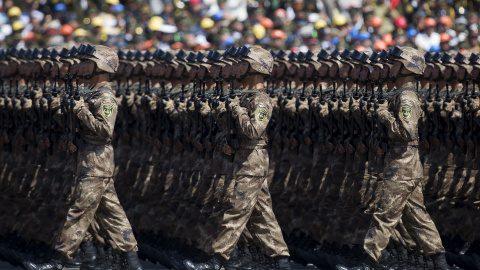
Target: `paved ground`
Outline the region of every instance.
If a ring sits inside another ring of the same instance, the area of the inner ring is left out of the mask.
[[[149,262],[144,262],[143,265],[144,266],[144,270],[167,270],[167,268],[161,267],[163,266],[157,264],[153,264]],[[12,270],[22,269],[24,268],[14,267],[7,263],[3,262],[0,261],[0,270]],[[294,264],[292,264],[292,270],[309,269],[317,269],[314,267],[304,267],[300,265]],[[76,268],[67,268],[64,270],[79,270]]]

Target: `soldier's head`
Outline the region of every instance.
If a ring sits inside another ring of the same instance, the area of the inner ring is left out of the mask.
[[[239,52],[242,60],[239,69],[239,73],[242,73],[242,79],[241,83],[245,85],[246,81],[250,85],[257,83],[258,85],[261,81],[263,83],[265,75],[270,75],[272,71],[273,65],[273,56],[266,50],[262,48],[258,47],[253,47],[249,48],[245,47],[242,47]]]
[[[214,75],[212,74],[212,70],[214,67],[213,65],[205,64],[207,63],[202,63],[199,67],[197,72],[197,76],[200,77],[205,77],[209,73],[212,78],[216,78],[220,76],[221,76],[220,69],[217,69],[218,72]]]
[[[398,87],[409,81],[413,82],[418,75],[422,75],[425,69],[425,61],[424,57],[418,50],[408,47],[394,47],[391,52],[389,60],[392,65],[390,69],[390,80],[395,83],[396,83]]]
[[[92,46],[87,44],[83,50],[79,51],[81,62],[78,68],[78,74],[83,76],[83,78],[87,80],[90,85],[94,85],[101,82],[108,81],[111,73],[112,74],[116,73],[118,68],[119,63],[119,59],[117,53],[113,50],[105,46],[99,45]]]
[[[129,78],[133,76],[134,67],[136,64],[136,62],[132,59],[134,58],[130,59],[127,58],[124,62],[124,76],[127,78]],[[127,55],[132,54],[131,52],[128,52]]]
[[[400,74],[406,74],[419,75],[423,74],[425,67],[425,60],[423,55],[417,50],[410,47],[394,47],[391,52],[389,60],[392,64],[390,71],[390,77],[392,78]]]
[[[349,78],[349,75],[354,66],[352,62],[351,61],[351,52],[348,50],[344,50],[340,55],[340,61],[338,75],[339,73],[340,78],[345,79]]]
[[[463,54],[458,52],[454,57],[453,55],[453,57],[455,64],[458,68],[456,72],[456,77],[459,82],[463,82],[464,83],[472,78],[471,75],[473,70],[473,66],[469,65],[469,60],[468,60],[472,54],[473,53],[465,53]]]

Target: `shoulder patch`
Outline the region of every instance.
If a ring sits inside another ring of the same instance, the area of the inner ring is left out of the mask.
[[[408,120],[411,116],[412,107],[410,106],[402,106],[401,109],[400,113],[402,118],[405,120]]]
[[[259,122],[263,122],[266,118],[267,119],[270,108],[270,107],[268,104],[264,103],[259,103],[258,108],[256,113],[256,117]]]
[[[111,99],[103,99],[101,103],[101,105],[102,115],[106,118],[110,117],[113,113],[114,108],[115,104]]]
[[[414,102],[408,99],[402,99],[401,102],[401,106],[408,106],[413,107]]]

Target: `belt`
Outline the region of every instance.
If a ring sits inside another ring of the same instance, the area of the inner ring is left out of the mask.
[[[266,145],[266,144],[265,140],[250,140],[246,142],[239,145],[238,149],[241,150],[246,150],[263,149]]]
[[[265,145],[249,146],[241,145],[236,149],[239,150],[251,150],[260,149],[264,149]]]
[[[90,141],[84,140],[84,143],[87,144],[98,146],[103,146],[112,144],[111,143],[111,141],[106,142],[96,141]]]
[[[419,144],[419,142],[417,141],[411,141],[409,142],[391,142],[390,141],[389,146],[394,147],[403,147],[414,146],[418,146]]]

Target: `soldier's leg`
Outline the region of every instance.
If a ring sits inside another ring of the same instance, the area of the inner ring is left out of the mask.
[[[424,203],[424,198],[422,192],[422,185],[418,184],[408,199],[406,206],[403,211],[403,218],[405,227],[407,231],[414,232],[412,235],[418,245],[423,251],[426,256],[428,256],[445,253],[445,250],[436,227],[425,208]]]
[[[118,249],[120,252],[138,251],[136,239],[133,234],[133,231],[126,215],[117,197],[112,178],[101,178],[105,183],[105,191],[99,203],[97,214],[99,224],[108,235],[108,236]]]
[[[404,246],[410,251],[417,249],[417,245],[416,243],[406,228],[402,220],[400,220],[394,231],[394,237],[392,237],[392,239],[395,243],[396,246],[400,245]]]
[[[398,180],[394,181],[388,180],[384,180],[383,183],[382,193],[380,195],[380,199],[371,220],[370,226],[364,240],[364,248],[367,254],[377,261],[380,259],[382,251],[386,248],[394,231],[395,228],[402,217],[402,213],[407,203],[409,195],[415,190],[414,181],[404,181]]]
[[[283,238],[282,232],[277,222],[272,209],[272,201],[267,187],[268,183],[266,179],[265,179],[261,189],[258,193],[258,197],[252,213],[247,223],[247,227],[256,241],[262,244],[262,249],[268,257],[289,256],[288,248]]]
[[[74,195],[74,203],[68,211],[67,217],[64,223],[54,249],[63,254],[66,258],[71,259],[71,256],[81,243],[88,229],[94,218],[95,213],[99,205],[102,200],[102,196],[105,190],[105,186],[102,178],[94,177],[85,177],[77,180],[77,184]]]
[[[95,217],[90,226],[87,232],[86,239],[90,241],[99,243],[103,246],[105,246],[106,242],[105,236],[105,232],[101,227],[98,221],[98,218],[95,214]]]
[[[426,255],[431,255],[444,251],[439,235],[423,204],[423,199],[421,179],[405,181],[397,180],[398,181],[385,180],[381,197],[378,207],[373,215],[371,224],[366,236],[364,246],[366,252],[373,258],[378,261],[381,256],[381,252],[385,249],[394,230],[403,215],[406,228],[410,231],[417,232],[413,236],[417,243],[422,249]],[[431,253],[434,246],[434,253]]]
[[[225,209],[221,223],[215,240],[212,245],[212,250],[214,254],[219,254],[226,259],[228,259],[239,239],[257,203],[257,199],[264,183],[266,177],[242,176],[235,176],[233,180],[234,182],[234,189],[231,196],[227,196],[228,206],[224,205]]]

